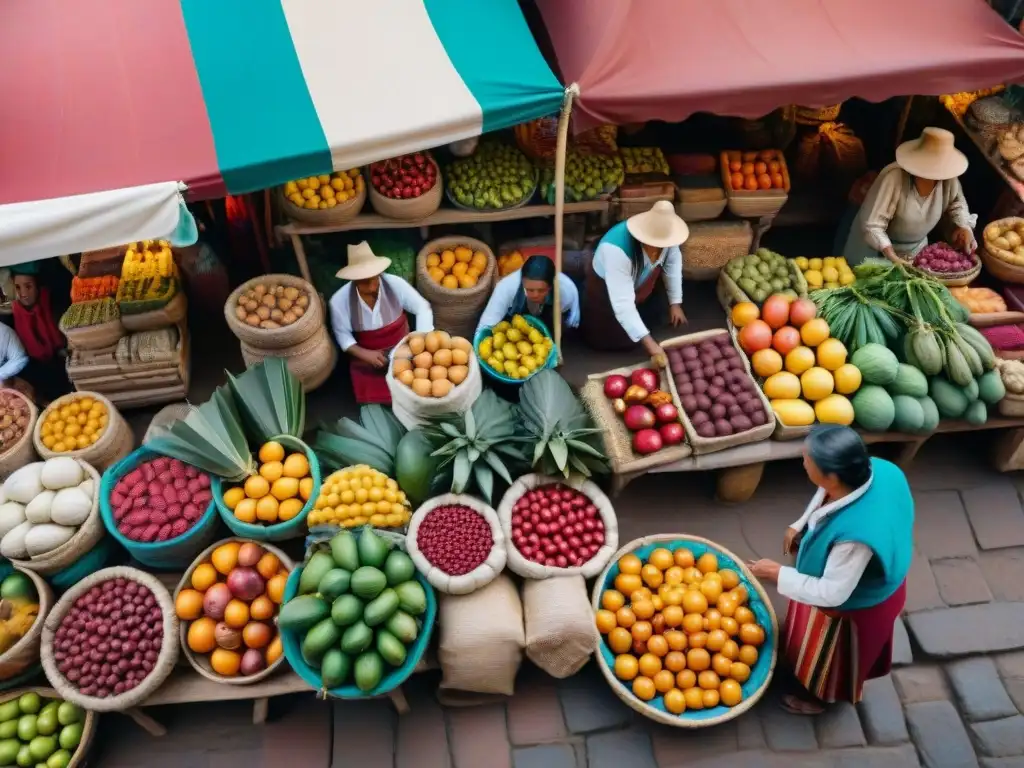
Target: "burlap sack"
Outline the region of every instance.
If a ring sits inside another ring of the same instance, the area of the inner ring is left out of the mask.
[[[393,373],[394,352],[407,342],[408,336],[390,352],[386,380],[392,399],[392,409],[395,416],[407,429],[411,430],[423,425],[432,418],[449,414],[461,414],[470,409],[482,391],[482,381],[476,354],[470,354],[468,362],[468,375],[462,383],[452,388],[449,394],[440,398],[422,397],[414,393],[411,388],[396,380]]]
[[[439,594],[438,628],[439,632],[438,660],[442,670],[441,688],[492,694],[512,695],[525,643],[522,606],[516,587],[508,577],[500,575],[493,582],[470,594],[458,596]]]
[[[597,648],[598,636],[584,578],[579,575],[547,579],[542,581],[528,579],[523,582],[522,595],[527,657],[551,676],[561,679],[573,675],[583,667]]]

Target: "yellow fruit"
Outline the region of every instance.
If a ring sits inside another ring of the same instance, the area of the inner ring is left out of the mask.
[[[823,399],[832,393],[834,388],[834,381],[832,375],[824,368],[815,366],[804,372],[800,378],[803,397],[811,402]]]
[[[811,320],[804,324],[800,329],[801,338],[804,344],[809,347],[815,347],[829,338],[830,332],[829,326],[824,319],[819,317]]]
[[[441,282],[442,286],[450,290],[455,290],[459,288],[459,281],[457,277],[449,274],[445,276]]]
[[[291,520],[300,513],[304,505],[302,500],[295,498],[290,498],[281,501],[278,510],[278,518],[283,521]]]
[[[837,268],[830,266],[825,266],[822,270],[822,277],[825,282],[837,282],[839,279],[839,274]]]
[[[299,480],[293,477],[282,477],[271,486],[269,491],[277,500],[282,501],[297,496],[299,492]]]
[[[780,354],[774,349],[766,348],[755,352],[751,359],[751,364],[756,374],[762,378],[766,378],[774,375],[780,372],[783,366],[783,360]]]
[[[246,496],[252,499],[260,499],[267,495],[270,491],[271,485],[266,479],[259,475],[251,475],[245,482],[243,487]]]
[[[283,461],[285,454],[285,449],[279,442],[271,441],[266,443],[259,449],[258,456],[260,462],[264,463],[276,461]]]
[[[302,479],[309,475],[310,470],[308,461],[305,455],[298,453],[293,453],[285,459],[283,467],[283,473],[285,477],[298,479]]]
[[[240,521],[248,523],[255,523],[257,519],[256,508],[257,510],[257,499],[247,497],[238,503],[233,510],[234,516]]]
[[[810,258],[808,264],[811,270],[820,270],[823,268],[823,259],[815,257],[815,258]]]
[[[775,399],[770,402],[776,417],[785,426],[809,426],[815,422],[815,410],[805,401],[797,399]]]
[[[785,358],[785,367],[787,371],[798,375],[814,366],[816,361],[814,352],[806,346],[798,346],[789,352]]]
[[[814,409],[818,422],[850,426],[854,419],[854,410],[852,405],[846,397],[840,394],[832,394],[816,402]]]
[[[279,461],[271,461],[261,465],[259,469],[259,475],[269,482],[272,483],[281,477],[283,472],[283,464]]]
[[[277,499],[272,496],[268,495],[258,500],[256,508],[256,513],[257,519],[263,522],[273,523],[277,521],[279,504]]]
[[[240,487],[234,487],[229,489],[224,493],[223,500],[226,507],[231,510],[234,510],[239,503],[245,498],[245,491]]]
[[[820,343],[817,349],[817,364],[829,371],[835,371],[846,363],[847,355],[847,349],[840,340],[833,338],[829,338]]]
[[[801,257],[795,257],[793,260],[798,268],[802,271],[806,271],[809,267],[808,259],[805,257],[799,256]]]
[[[804,274],[805,279],[811,289],[823,287],[823,277],[820,271],[812,269],[808,269]]]
[[[301,479],[299,485],[299,494],[303,501],[307,501],[310,499],[313,489],[313,481],[312,477],[306,477]]]
[[[790,399],[799,398],[801,391],[801,385],[800,380],[795,374],[783,371],[775,374],[766,379],[762,387],[764,393],[770,400],[781,399]]]
[[[857,391],[861,385],[862,377],[858,368],[850,363],[847,363],[842,365],[834,371],[835,389],[836,392],[843,395],[848,395]]]

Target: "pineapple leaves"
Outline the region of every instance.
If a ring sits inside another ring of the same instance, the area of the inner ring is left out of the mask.
[[[492,498],[494,483],[493,473],[489,468],[478,463],[473,465],[474,480],[483,497],[489,500]]]
[[[279,435],[302,436],[305,428],[305,398],[301,383],[288,368],[284,358],[268,357],[262,362],[250,368],[237,377],[227,372],[228,386],[246,432],[257,442],[264,443]]]

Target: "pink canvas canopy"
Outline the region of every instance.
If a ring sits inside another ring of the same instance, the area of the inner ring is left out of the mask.
[[[877,102],[898,95],[937,95],[1024,81],[1024,39],[982,0],[666,0],[536,0],[564,83],[577,82],[582,93],[574,113],[576,131],[602,123],[622,124],[657,119],[678,122],[698,111],[749,118],[759,117],[786,103],[818,107],[857,97]]]

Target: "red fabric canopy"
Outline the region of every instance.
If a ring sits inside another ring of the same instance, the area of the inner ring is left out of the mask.
[[[937,95],[1024,81],[1024,39],[982,0],[666,0],[537,0],[564,83],[577,82],[582,92],[574,114],[576,131],[602,123],[620,124],[650,120],[680,121],[698,111],[749,118],[759,117],[786,103],[818,107],[857,97],[877,102],[898,95]]]

